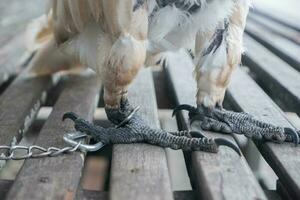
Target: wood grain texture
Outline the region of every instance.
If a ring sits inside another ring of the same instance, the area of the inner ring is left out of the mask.
[[[58,199],[74,199],[79,182],[81,177],[82,169],[84,162],[84,154],[77,152],[71,154],[48,158],[26,160],[24,165],[17,177],[6,199],[38,200],[43,199],[47,200]],[[45,147],[55,146],[56,147],[61,147],[66,146],[62,139],[63,133],[74,131],[73,124],[74,123],[69,120],[62,122],[62,117],[65,112],[72,111],[79,114],[79,116],[88,120],[92,119],[94,111],[97,101],[100,88],[100,84],[95,77],[74,77],[67,81],[64,89],[53,108],[53,110],[41,131],[37,139],[36,144]]]
[[[245,35],[244,40],[245,46],[247,50],[243,58],[243,64],[248,66],[251,70],[251,71],[267,91],[271,95],[272,99],[276,99],[280,100],[281,105],[288,110],[295,112],[300,113],[300,73],[279,58],[249,36]]]
[[[171,188],[169,175],[166,158],[166,154],[164,149],[156,146],[145,144],[131,144],[129,145],[123,144],[113,146],[113,151],[110,184],[110,199],[115,200],[130,200],[134,199],[145,200],[168,200],[173,199]],[[156,101],[152,76],[150,69],[143,69],[129,89],[129,101],[134,106],[142,106],[138,113],[150,126],[158,128],[159,124]]]
[[[235,152],[230,149],[222,146],[217,154],[204,152],[192,152],[192,158],[193,176],[194,180],[197,184],[197,192],[198,198],[209,199],[266,199],[264,194],[249,167],[244,157],[239,157]],[[178,104],[188,104],[195,105],[195,96],[196,84],[192,75],[193,66],[181,64],[180,59],[174,60],[168,60],[169,65],[166,70],[173,87],[174,94]],[[204,132],[209,137],[220,137],[228,139],[234,142],[232,136],[221,134]],[[186,112],[180,116],[181,122],[185,125],[182,127],[189,129],[189,124]],[[198,126],[192,126],[191,130],[199,130]]]
[[[246,27],[245,31],[252,37],[259,42],[265,46],[269,49],[275,54],[299,71],[300,71],[300,46],[293,42],[279,35],[274,33],[262,25],[248,21]]]
[[[48,90],[53,86],[53,81],[50,76],[31,78],[25,78],[26,72],[25,70],[4,92],[0,97],[0,140],[1,144],[9,145],[13,142],[19,141],[27,130],[33,121],[40,107],[46,99]]]
[[[289,28],[291,28],[297,31],[300,31],[300,27],[298,19],[295,17],[287,16],[286,13],[281,13],[279,14],[278,10],[270,9],[270,7],[266,6],[260,6],[260,8],[251,9],[253,10],[251,11],[258,15],[262,16],[271,20],[277,23],[279,23]],[[289,11],[287,10],[286,10],[287,12]],[[290,5],[292,5],[291,3]]]
[[[264,121],[272,123],[279,126],[292,127],[280,109],[258,86],[247,74],[239,69],[237,69],[233,76],[228,92],[228,98],[236,109],[242,111],[247,112]],[[292,143],[277,144],[268,142],[263,144],[257,144],[260,151],[266,160],[273,169],[281,181],[289,191],[293,198],[298,199],[300,198],[300,172],[299,168],[300,162],[300,147],[295,147]]]
[[[248,20],[250,20],[254,22],[264,26],[270,30],[271,31],[286,38],[287,39],[298,44],[300,44],[300,32],[288,27],[276,22],[272,20],[262,16],[254,13],[250,13],[249,17],[248,15]]]

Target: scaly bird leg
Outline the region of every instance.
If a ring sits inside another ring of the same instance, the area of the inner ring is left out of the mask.
[[[113,109],[106,109],[107,115],[112,122],[116,124],[123,124],[116,127],[118,128],[103,128],[103,127],[94,125],[83,119],[81,119],[74,113],[67,113],[63,116],[63,120],[68,119],[74,121],[76,130],[85,133],[89,135],[97,141],[101,141],[105,144],[121,144],[140,143],[144,142],[162,147],[176,149],[181,149],[187,151],[204,151],[216,153],[219,146],[228,146],[241,155],[238,147],[229,141],[222,138],[210,139],[205,137],[199,132],[180,131],[171,133],[160,129],[151,128],[135,113],[132,114],[132,108],[127,101],[122,100],[122,105],[119,110]],[[124,119],[128,122],[123,123]],[[130,118],[126,117],[131,114]]]
[[[256,119],[249,114],[241,112],[241,113],[226,110],[220,107],[210,109],[205,107],[201,105],[196,108],[189,105],[180,105],[174,109],[174,115],[181,110],[185,110],[189,111],[189,116],[192,124],[195,121],[199,121],[200,125],[203,130],[211,130],[219,132],[228,133],[233,133],[242,134],[249,138],[260,140],[264,139],[270,141],[281,143],[285,141],[289,142],[293,142],[298,145],[299,141],[300,131],[296,132],[296,131],[290,128],[285,128],[273,125]]]

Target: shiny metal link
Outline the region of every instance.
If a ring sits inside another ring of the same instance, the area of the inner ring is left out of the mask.
[[[21,146],[17,145],[9,146],[0,146],[0,151],[3,151],[8,152],[8,155],[4,155],[4,153],[0,156],[0,160],[22,160],[30,158],[34,158],[51,157],[58,156],[62,154],[69,153],[73,152],[78,150],[80,145],[81,145],[81,142],[77,142],[79,143],[74,147],[66,147],[62,148],[50,147],[46,149],[42,147],[34,145],[32,146]],[[20,155],[16,156],[17,152],[22,155]]]
[[[104,145],[103,143],[99,142],[96,144],[92,145],[82,144],[82,141],[75,141],[78,140],[83,139],[87,137],[87,135],[83,133],[77,132],[73,133],[71,133],[65,134],[63,138],[66,143],[72,146],[62,147],[64,148],[51,147],[47,148],[47,149],[43,147],[35,145],[30,146],[12,145],[13,146],[0,145],[0,160],[22,160],[30,158],[31,158],[53,157],[68,153],[70,153],[74,152],[78,150],[85,152],[90,151],[96,151],[103,147]]]

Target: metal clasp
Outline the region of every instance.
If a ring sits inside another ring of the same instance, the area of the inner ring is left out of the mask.
[[[68,144],[74,147],[78,145],[78,149],[85,152],[92,152],[97,151],[103,147],[105,145],[101,142],[99,142],[93,145],[81,144],[78,143],[80,142],[75,140],[78,140],[83,139],[88,137],[88,135],[84,133],[80,132],[71,132],[73,133],[68,133],[63,136],[63,140]]]

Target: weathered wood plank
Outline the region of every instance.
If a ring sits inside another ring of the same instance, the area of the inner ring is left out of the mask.
[[[5,45],[0,47],[0,85],[1,85],[6,82],[9,78],[16,75],[20,73],[24,67],[24,64],[32,57],[32,53],[26,50],[24,42],[24,33],[21,33],[21,34],[15,37]]]
[[[253,13],[252,13],[248,16],[248,20],[250,20],[261,25],[262,25],[267,28],[271,31],[294,42],[298,44],[300,44],[300,32],[297,31],[281,24],[279,23],[274,22],[274,21],[257,14]]]
[[[10,145],[12,142],[16,142],[20,140],[22,136],[27,130],[33,121],[40,107],[46,99],[47,93],[48,91],[54,83],[50,76],[39,77],[33,78],[26,78],[27,71],[24,71],[4,92],[0,97],[0,140],[1,144]]]
[[[288,110],[296,112],[300,115],[300,73],[291,67],[290,66],[253,39],[246,35],[245,34],[244,41],[247,51],[243,58],[243,64],[248,66],[255,75],[255,76],[263,85],[267,90],[273,99],[277,99],[281,101],[282,106]]]
[[[113,145],[113,151],[110,184],[110,199],[115,200],[121,199],[126,200],[138,199],[141,200],[168,200],[173,199],[172,195],[169,175],[166,158],[165,150],[162,148],[146,144],[137,144],[123,145]],[[154,90],[154,86],[152,76],[150,69],[143,69],[129,89],[129,100],[133,106],[141,106],[139,113],[148,124],[153,127],[159,127],[157,108]]]
[[[47,1],[43,0],[28,0],[24,1],[16,0],[10,0],[9,2],[5,0],[0,0],[0,44],[1,46],[11,39],[25,30],[28,23],[33,19],[45,13],[46,13],[46,7]]]
[[[275,22],[279,23],[289,28],[291,28],[295,30],[300,32],[300,28],[299,21],[293,17],[288,16],[285,14],[281,13],[279,14],[278,12],[268,8],[269,7],[261,8],[263,7],[257,8],[257,7],[254,9],[252,9],[252,12],[256,14],[264,17],[274,21]]]
[[[250,169],[244,157],[239,157],[235,152],[230,149],[222,146],[217,154],[204,152],[192,152],[192,162],[195,182],[197,182],[198,196],[204,199],[267,199]],[[193,67],[191,63],[184,62],[184,58],[176,55],[168,59],[167,73],[172,84],[175,97],[177,104],[188,104],[195,105],[196,85],[192,75]],[[234,142],[232,136],[228,135],[214,133],[210,133],[206,136],[213,137],[221,137],[229,139]],[[189,129],[189,124],[187,115],[181,115],[181,121],[183,124],[185,129]],[[200,130],[193,126],[192,129]]]
[[[240,69],[237,69],[233,76],[228,92],[228,98],[232,104],[237,110],[247,112],[262,120],[278,125],[278,126],[291,127],[290,123],[287,120],[283,113],[279,108],[258,86],[247,74]],[[266,160],[270,165],[281,181],[286,187],[291,195],[296,199],[300,199],[300,170],[297,169],[300,164],[300,148],[290,143],[278,144],[268,142],[261,145],[257,144],[260,151]]]
[[[34,159],[26,160],[23,167],[17,177],[6,199],[58,199],[71,199],[75,198],[76,191],[81,177],[83,164],[84,164],[84,156],[81,152],[76,152],[71,154],[45,158],[41,159]],[[56,147],[62,147],[66,146],[62,138],[63,133],[74,131],[73,124],[74,123],[69,120],[63,123],[61,119],[65,112],[73,111],[77,113],[82,117],[91,121],[95,109],[100,89],[100,84],[95,77],[74,77],[67,81],[63,91],[56,103],[51,114],[42,129],[35,144],[45,147],[55,146]]]
[[[246,27],[245,31],[252,37],[259,42],[265,46],[269,49],[275,54],[299,71],[300,71],[300,46],[293,42],[292,42],[281,36],[271,32],[270,30],[259,24],[248,21]]]

